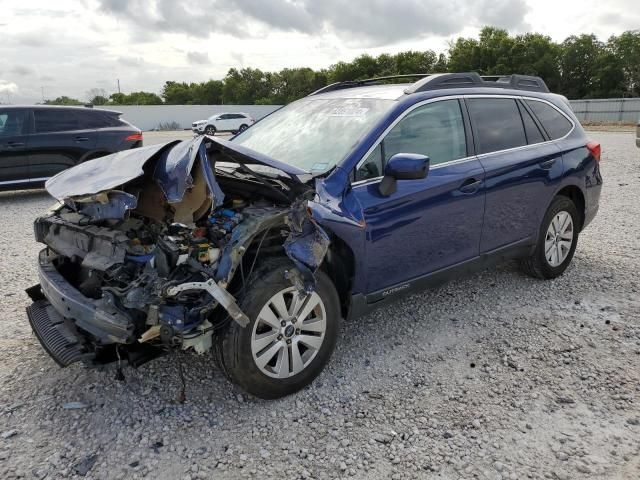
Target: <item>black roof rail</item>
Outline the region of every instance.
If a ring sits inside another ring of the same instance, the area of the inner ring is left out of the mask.
[[[466,72],[464,73],[452,73],[434,74],[420,80],[405,89],[405,93],[409,94],[418,92],[448,88],[487,87],[546,92],[547,94],[549,90],[544,81],[539,77],[514,74],[510,75],[481,76],[475,72]]]
[[[429,76],[433,74],[404,74],[400,75],[396,75],[377,77],[367,79],[343,81],[334,83],[321,88],[309,94],[309,96],[332,91],[337,90],[361,86],[373,84],[383,81],[397,79],[420,78]]]
[[[546,84],[542,78],[535,76],[513,74],[509,75],[483,76],[481,78],[487,83],[495,82],[496,85],[500,85],[506,88],[534,91],[549,93],[549,90]]]
[[[540,77],[517,74],[482,76],[475,72],[465,72],[461,73],[443,73],[409,74],[378,77],[367,79],[338,82],[325,86],[313,92],[308,96],[337,90],[374,84],[387,80],[414,78],[421,78],[403,91],[407,94],[447,88],[491,87],[496,88],[501,88],[549,93],[548,87]]]
[[[405,89],[405,93],[408,94],[425,91],[447,88],[455,88],[466,87],[483,86],[483,80],[477,73],[473,72],[467,73],[446,73],[434,74],[420,80]]]

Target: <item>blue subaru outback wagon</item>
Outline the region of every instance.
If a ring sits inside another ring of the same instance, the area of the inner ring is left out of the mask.
[[[505,259],[519,259],[525,272],[540,279],[552,279],[564,273],[573,258],[580,233],[596,215],[601,188],[600,145],[588,139],[564,97],[550,93],[541,78],[517,75],[484,78],[475,73],[414,75],[415,83],[393,83],[398,77],[345,82],[328,86],[269,115],[229,141],[207,136],[135,149],[83,163],[48,180],[45,187],[60,205],[34,221],[35,238],[47,246],[39,253],[39,283],[27,290],[34,303],[26,309],[32,327],[45,349],[61,367],[80,361],[91,365],[125,361],[135,367],[155,357],[180,350],[202,353],[212,351],[217,364],[232,381],[258,397],[275,398],[300,390],[320,373],[333,351],[342,318],[359,316],[400,296]]]

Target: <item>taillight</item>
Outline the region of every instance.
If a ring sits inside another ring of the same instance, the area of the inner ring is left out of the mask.
[[[125,140],[126,141],[142,141],[143,139],[142,133],[140,132],[141,133],[132,134],[126,137]]]
[[[593,141],[589,141],[586,146],[590,152],[592,156],[596,159],[596,161],[600,162],[601,158],[601,145],[597,142]]]

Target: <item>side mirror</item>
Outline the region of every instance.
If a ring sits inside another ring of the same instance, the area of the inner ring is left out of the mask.
[[[379,185],[379,191],[381,195],[388,196],[394,193],[397,189],[397,180],[406,180],[423,179],[427,177],[430,164],[430,160],[428,156],[418,154],[402,153],[398,153],[390,158],[385,168],[385,174]]]

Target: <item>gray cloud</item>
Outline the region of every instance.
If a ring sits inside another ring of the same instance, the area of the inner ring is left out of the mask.
[[[31,32],[25,32],[17,34],[11,36],[11,41],[15,44],[20,46],[29,47],[42,47],[46,46],[48,42],[48,37],[41,32],[33,31]]]
[[[125,66],[132,67],[136,67],[140,66],[144,63],[144,59],[143,59],[139,57],[120,57],[117,59],[118,63],[119,63]]]
[[[241,38],[258,36],[255,26],[256,22],[271,29],[309,34],[332,33],[351,42],[366,45],[379,45],[421,38],[431,35],[447,36],[461,31],[465,26],[489,24],[510,29],[519,30],[525,26],[524,17],[529,9],[525,0],[452,0],[446,3],[436,0],[351,0],[347,2],[340,0],[299,0],[294,2],[283,0],[195,0],[188,2],[177,2],[173,0],[154,0],[149,2],[120,0],[99,0],[103,11],[144,28],[151,28],[165,33],[174,32],[185,33],[194,37],[205,37],[213,33],[225,33]]]
[[[629,8],[629,10],[623,14],[615,11],[606,11],[602,13],[597,17],[598,21],[598,24],[622,28],[626,30],[637,30],[638,26],[640,23],[640,13],[636,10]]]
[[[201,65],[210,63],[210,61],[207,52],[187,52],[187,59],[189,63],[197,65]]]
[[[33,69],[29,67],[21,65],[17,65],[11,69],[11,72],[15,74],[20,76],[24,76],[29,75],[34,73]]]
[[[474,3],[475,15],[477,22],[483,25],[488,25],[510,29],[515,29],[517,30],[529,28],[529,26],[524,20],[525,15],[529,12],[529,7],[524,0],[478,0]]]

